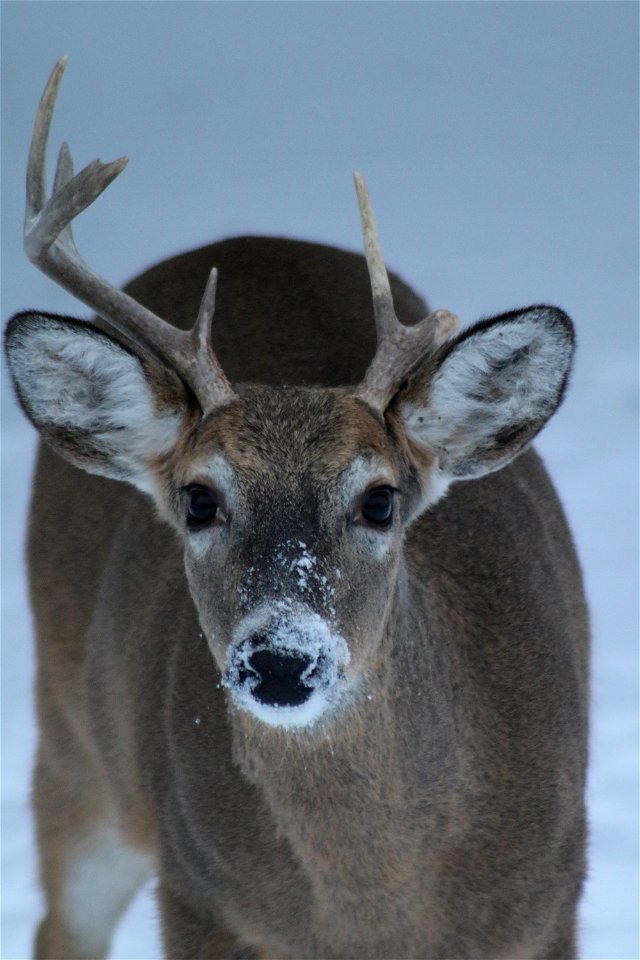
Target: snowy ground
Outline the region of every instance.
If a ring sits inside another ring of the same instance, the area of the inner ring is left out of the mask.
[[[361,248],[350,173],[362,168],[373,192],[388,261],[437,305],[455,310],[466,322],[525,303],[555,301],[576,320],[581,349],[567,402],[539,443],[566,504],[584,565],[594,628],[593,757],[589,792],[592,828],[590,877],[582,909],[582,954],[592,960],[638,958],[637,547],[637,5],[629,3],[430,4],[56,3],[3,3],[2,65],[3,115],[2,317],[27,306],[87,314],[28,265],[20,249],[23,168],[31,118],[47,73],[63,51],[71,54],[52,139],[70,138],[77,163],[129,153],[131,167],[77,227],[78,244],[89,262],[117,283],[170,253],[232,233],[276,233]],[[3,377],[2,563],[2,958],[27,958],[31,931],[41,908],[27,796],[35,739],[32,711],[33,653],[21,555],[34,436],[11,400]],[[139,899],[114,941],[112,957],[155,958],[160,950],[153,904],[148,894]]]

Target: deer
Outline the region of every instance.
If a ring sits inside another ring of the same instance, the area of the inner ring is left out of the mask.
[[[46,912],[35,937],[36,958],[106,958],[117,922],[140,885],[155,875],[164,952],[171,958],[574,958],[578,951],[576,914],[585,872],[589,628],[579,564],[561,504],[531,442],[563,400],[574,350],[573,322],[557,307],[538,304],[479,321],[463,330],[449,310],[432,310],[384,263],[368,187],[355,175],[366,257],[317,243],[249,236],[223,240],[154,265],[121,291],[92,271],[75,248],[70,225],[124,169],[126,158],[74,172],[68,146],[61,147],[51,195],[47,198],[44,154],[65,59],[55,66],[38,107],[28,161],[25,251],[34,265],[96,312],[92,321],[27,310],[11,318],[5,335],[6,356],[18,401],[41,437],[29,521],[28,562],[38,657],[37,700],[40,736],[32,791]]]

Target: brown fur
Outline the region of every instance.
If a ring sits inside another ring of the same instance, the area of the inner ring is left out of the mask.
[[[268,958],[568,958],[576,956],[575,911],[584,873],[588,629],[580,573],[561,508],[538,457],[530,450],[495,475],[455,486],[442,501],[414,521],[376,582],[355,563],[335,602],[363,631],[351,668],[365,670],[359,701],[329,723],[297,732],[266,728],[246,713],[230,710],[186,580],[180,538],[133,487],[82,473],[42,445],[38,460],[29,534],[31,589],[39,652],[38,703],[41,737],[34,793],[48,911],[35,950],[41,958],[82,956],[70,930],[60,894],[74,849],[101,822],[117,823],[128,844],[152,851],[158,863],[160,904],[167,957],[213,958],[247,954]],[[166,511],[179,485],[193,479],[184,464],[222,448],[242,476],[255,521],[245,552],[225,573],[225,584],[209,583],[207,602],[230,618],[249,560],[268,563],[274,535],[327,538],[334,476],[361,450],[377,450],[402,487],[407,517],[429,460],[412,448],[392,414],[385,423],[339,387],[360,381],[375,348],[366,267],[362,258],[318,245],[243,237],[171,259],[131,283],[129,291],[151,309],[185,327],[193,319],[207,272],[214,263],[221,271],[213,343],[230,382],[267,385],[239,388],[237,401],[198,426],[193,413],[178,449],[157,466],[167,488]],[[407,323],[422,319],[425,304],[396,278],[392,282],[398,316]],[[334,551],[330,563],[351,561]]]

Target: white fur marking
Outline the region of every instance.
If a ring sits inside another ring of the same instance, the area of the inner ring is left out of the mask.
[[[153,872],[154,862],[151,856],[124,844],[121,833],[115,825],[102,825],[78,847],[70,858],[63,898],[63,906],[65,921],[86,956],[101,956],[110,939],[116,923],[136,892]]]
[[[187,530],[186,545],[187,550],[194,560],[200,561],[205,558],[211,545],[212,532],[210,528],[204,528],[200,530]]]
[[[341,476],[341,483],[344,493],[345,503],[350,503],[356,495],[363,492],[374,483],[384,485],[395,486],[396,479],[391,472],[388,462],[375,454],[357,456]]]
[[[344,472],[341,479],[342,483],[345,509],[349,509],[356,496],[363,493],[366,489],[374,484],[396,486],[397,480],[391,473],[388,463],[377,455],[359,455]],[[374,554],[376,560],[382,561],[389,552],[393,543],[393,528],[373,530],[363,525],[354,525],[352,529],[353,533],[368,550]]]
[[[235,509],[237,497],[237,484],[236,475],[227,458],[219,452],[212,457],[208,457],[205,461],[195,463],[192,469],[194,478],[198,473],[198,477],[202,476],[210,478],[211,482],[224,496],[229,508]]]
[[[214,487],[223,495],[227,511],[234,512],[237,508],[238,501],[236,476],[227,459],[220,453],[205,461],[197,462],[192,466],[190,475],[194,482],[208,482]],[[213,532],[209,526],[201,529],[189,530],[186,540],[187,549],[195,560],[203,560],[212,544]]]
[[[305,727],[314,723],[339,701],[346,685],[344,670],[351,657],[344,638],[332,631],[326,620],[306,607],[286,599],[272,604],[263,604],[240,622],[234,632],[234,640],[228,652],[228,662],[222,683],[230,690],[234,704],[268,725],[285,729]],[[281,706],[262,703],[254,697],[253,692],[258,685],[258,679],[251,676],[250,657],[256,649],[249,646],[247,641],[262,633],[269,637],[264,649],[310,657],[311,662],[301,679],[308,679],[313,673],[313,691],[308,700],[298,706]],[[249,674],[243,682],[241,674]]]

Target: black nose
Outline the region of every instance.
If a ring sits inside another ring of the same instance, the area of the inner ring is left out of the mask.
[[[308,700],[314,688],[306,685],[302,679],[302,675],[312,663],[311,658],[303,654],[294,655],[263,648],[253,653],[248,661],[249,668],[260,678],[260,683],[253,688],[253,696],[264,704],[279,706],[297,706]]]

